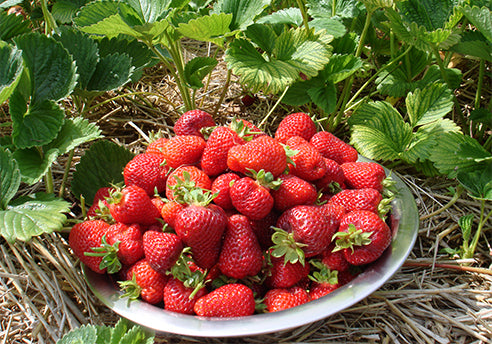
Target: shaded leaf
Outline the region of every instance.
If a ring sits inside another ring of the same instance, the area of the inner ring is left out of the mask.
[[[4,11],[0,11],[0,40],[6,41],[10,41],[14,37],[27,33],[31,32],[30,24],[28,20],[24,20],[22,16],[18,16],[14,14],[9,15]]]
[[[480,58],[490,62],[492,62],[492,44],[486,40],[484,36],[480,32],[476,31],[467,31],[462,34],[461,40],[457,44],[450,47],[450,50],[466,56],[470,56]]]
[[[0,42],[0,104],[7,100],[15,88],[20,79],[21,74],[23,70],[22,53],[16,47],[10,46],[5,43]]]
[[[75,118],[66,118],[62,127],[56,138],[45,147],[44,148],[48,150],[55,148],[59,151],[59,154],[63,154],[67,153],[76,147],[84,143],[86,143],[101,137],[101,131],[95,123],[90,123],[88,120],[81,117],[77,117]]]
[[[96,69],[91,78],[87,86],[88,91],[107,91],[115,89],[122,86],[130,81],[131,73],[134,71],[131,63],[131,58],[125,54],[114,53],[113,54],[102,57],[96,67]]]
[[[221,14],[213,14],[196,18],[186,23],[179,23],[178,30],[183,36],[200,41],[211,42],[222,47],[224,46],[224,38],[227,33],[231,33],[229,27],[233,18],[232,14],[219,13]]]
[[[314,18],[309,24],[318,31],[325,30],[327,34],[332,35],[335,39],[344,36],[347,31],[346,27],[340,20],[336,18],[332,18],[328,16],[322,16]]]
[[[458,223],[462,231],[463,239],[463,241],[468,242],[469,238],[470,239],[473,221],[474,216],[473,214],[469,214],[459,218]]]
[[[334,83],[328,82],[323,85],[324,86],[309,88],[307,92],[311,99],[313,103],[322,109],[326,113],[330,113],[334,111],[336,106],[337,100],[337,91]]]
[[[198,89],[204,86],[202,82],[203,78],[208,74],[214,69],[218,62],[215,58],[207,57],[196,57],[187,63],[186,63],[184,72],[185,80],[189,87],[196,89]]]
[[[18,149],[13,153],[15,158],[18,162],[21,173],[22,181],[27,184],[32,185],[40,181],[58,157],[60,153],[56,148],[44,151],[42,156],[37,148],[28,148],[24,149]]]
[[[0,210],[4,210],[17,192],[20,185],[21,179],[21,175],[18,166],[17,161],[13,157],[11,152],[0,146]]]
[[[480,200],[485,200],[492,201],[492,160],[484,164],[481,164],[475,167],[473,171],[462,171],[458,170],[457,176],[457,180],[465,187],[471,197]]]
[[[343,80],[347,78],[359,70],[362,66],[362,60],[355,56],[350,54],[344,55],[338,54],[334,54],[330,59],[330,61],[322,72],[322,77],[336,84]]]
[[[230,25],[230,31],[241,30],[245,30],[249,25],[253,24],[255,18],[270,4],[271,0],[218,0],[213,7],[212,13],[221,13],[232,14],[233,18]]]
[[[492,127],[492,112],[489,110],[482,108],[478,108],[480,109],[475,109],[472,111],[470,113],[469,119],[476,122],[482,123],[490,127]]]
[[[460,10],[466,17],[480,32],[488,41],[492,43],[492,14],[490,9],[484,6],[485,7],[472,6],[467,5],[460,8]]]
[[[319,16],[323,16],[327,14],[331,14],[331,16],[335,16],[343,18],[354,18],[358,16],[363,8],[361,2],[356,0],[337,0],[335,3],[335,8],[333,8],[333,1],[306,0],[306,3],[309,10],[309,14],[315,18]]]
[[[54,2],[52,7],[51,12],[54,18],[59,22],[63,24],[70,24],[73,18],[79,9],[91,0],[58,0]]]

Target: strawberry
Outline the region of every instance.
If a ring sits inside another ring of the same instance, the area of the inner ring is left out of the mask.
[[[365,188],[363,189],[346,189],[339,192],[332,197],[330,199],[326,204],[329,205],[340,205],[344,207],[346,212],[350,212],[354,210],[365,210],[373,212],[378,214],[378,207],[382,199],[382,196],[380,192],[374,189],[370,188]]]
[[[145,151],[145,153],[160,154],[162,154],[162,147],[167,143],[168,139],[169,138],[162,137],[160,137],[150,142]]]
[[[183,249],[183,244],[180,238],[176,234],[154,231],[146,231],[143,236],[143,248],[147,262],[157,272],[164,274],[176,263]]]
[[[121,222],[127,224],[137,223],[143,225],[150,225],[156,223],[161,214],[152,202],[145,190],[135,185],[131,185],[113,193],[111,198],[108,202],[111,215],[116,222]]]
[[[296,286],[287,289],[283,288],[277,288],[271,289],[266,293],[263,301],[266,306],[266,312],[275,312],[285,310],[297,306],[301,305],[310,301],[309,296],[305,289]]]
[[[238,145],[231,148],[228,153],[227,162],[228,167],[233,171],[245,174],[250,170],[258,172],[263,169],[266,172],[271,172],[274,177],[276,177],[283,173],[287,167],[287,156],[283,146],[276,140],[266,135],[262,135],[242,145]]]
[[[146,302],[153,304],[157,304],[162,302],[164,288],[169,278],[169,277],[153,270],[149,264],[145,259],[142,259],[130,267],[130,268],[127,272],[126,281],[118,281],[119,284],[124,293],[121,297],[127,297],[131,300],[135,300],[141,297]]]
[[[369,188],[377,189],[380,193],[383,189],[383,180],[387,177],[384,168],[380,165],[374,162],[366,162],[358,161],[356,162],[348,162],[341,165],[346,181],[346,185],[350,188],[354,189]]]
[[[273,180],[273,176],[270,172],[266,173],[262,170],[258,174],[254,174],[257,180],[249,177],[244,177],[234,182],[230,189],[230,196],[234,208],[242,214],[254,220],[259,220],[267,216],[273,208],[274,203],[274,199],[270,192],[270,188],[274,188],[278,187],[278,183]]]
[[[164,294],[163,298],[164,302],[164,309],[175,312],[183,314],[187,314],[191,315],[194,314],[194,306],[197,300],[203,296],[207,294],[206,288],[200,288],[196,293],[193,287],[187,287],[184,282],[183,282],[177,278],[171,277],[167,283],[164,289]]]
[[[312,181],[323,177],[326,171],[325,162],[323,157],[315,147],[303,138],[299,136],[293,136],[287,140],[287,146],[291,149],[298,152],[290,158],[293,162],[293,164],[289,166],[290,173],[308,181]]]
[[[343,253],[341,250],[333,252],[334,247],[335,249],[335,244],[331,243],[321,254],[321,261],[329,270],[333,271],[335,270],[339,272],[348,270],[350,266],[349,262],[346,259]]]
[[[222,286],[197,300],[194,307],[195,313],[200,316],[215,317],[233,317],[248,316],[254,314],[255,308],[255,301],[253,291],[245,285],[237,283],[230,283]]]
[[[324,176],[314,182],[319,191],[331,191],[333,188],[333,182],[343,189],[345,186],[345,177],[343,173],[343,170],[340,165],[335,161],[331,159],[324,158],[325,171]]]
[[[308,276],[310,269],[309,264],[303,264],[299,261],[292,263],[283,257],[277,257],[270,255],[271,265],[269,269],[269,273],[265,280],[266,285],[270,288],[288,288],[293,286],[297,283],[304,278]]]
[[[216,124],[213,118],[210,114],[206,112],[201,110],[196,109],[188,111],[181,115],[175,123],[173,128],[176,135],[191,135],[198,136],[202,138],[204,137],[200,130],[203,128],[216,126]]]
[[[266,250],[273,245],[271,238],[274,231],[272,227],[275,225],[278,219],[279,214],[274,210],[265,217],[259,220],[255,220],[249,219],[250,224],[255,234],[262,249]]]
[[[390,244],[392,237],[391,231],[388,225],[376,214],[372,212],[363,210],[356,210],[346,214],[342,219],[339,230],[334,237],[336,245],[334,251],[342,250],[348,262],[353,265],[364,265],[372,262],[379,258]]]
[[[215,265],[218,261],[222,240],[222,236],[225,230],[227,223],[227,216],[222,208],[210,203],[212,199],[210,194],[197,189],[192,192],[190,204],[177,214],[175,220],[175,230],[177,234],[183,241],[185,245],[190,247],[196,264],[202,268],[208,269]]]
[[[166,197],[170,200],[176,200],[181,203],[184,202],[182,198],[185,192],[194,188],[199,188],[207,190],[211,189],[212,182],[208,176],[200,169],[195,166],[181,166],[172,172],[168,177],[166,188]]]
[[[128,225],[121,223],[115,223],[109,227],[106,237],[107,244],[112,245],[119,241],[117,253],[117,257],[121,264],[130,266],[144,257],[144,253],[142,239],[142,230],[140,224],[134,224]]]
[[[110,193],[114,191],[114,188],[110,187],[102,187],[97,190],[90,208],[88,210],[86,216],[89,219],[91,219],[99,217],[103,217],[109,214],[108,204],[106,200],[107,197],[110,197]]]
[[[212,183],[211,190],[213,194],[217,194],[213,201],[216,204],[221,207],[225,210],[233,209],[234,207],[231,200],[230,195],[230,191],[231,185],[242,177],[234,173],[230,172],[229,173],[225,173],[218,176]]]
[[[339,288],[340,286],[337,282],[336,284],[326,283],[312,282],[309,292],[310,301],[311,300],[315,300],[330,293],[335,290]]]
[[[146,153],[136,155],[132,160],[130,160],[126,165],[123,172],[125,186],[136,185],[144,189],[149,196],[165,191],[167,178],[170,171],[170,169],[166,162],[162,154]]]
[[[192,165],[197,164],[200,160],[206,144],[205,140],[201,137],[193,135],[181,135],[170,138],[162,147],[162,153],[167,163],[170,167],[175,169],[183,165]]]
[[[332,134],[328,132],[321,131],[313,135],[311,139],[310,138],[310,143],[320,152],[323,157],[334,160],[339,164],[347,162],[355,162],[358,158],[358,154],[356,150],[351,146],[343,141]]]
[[[309,182],[294,175],[288,174],[290,175],[281,175],[278,179],[282,182],[278,189],[270,191],[274,199],[274,208],[282,212],[296,205],[313,205],[317,199],[317,192],[315,187]]]
[[[262,130],[252,123],[244,119],[235,118],[230,122],[229,127],[240,135],[244,140],[249,141],[260,136],[266,135]]]
[[[218,126],[213,130],[208,139],[201,160],[201,168],[208,176],[215,176],[226,171],[228,167],[227,164],[227,158],[229,149],[234,146],[244,144],[245,142],[238,134],[228,127]]]
[[[90,269],[95,272],[103,275],[106,271],[105,267],[101,269],[100,266],[103,258],[100,256],[87,256],[86,253],[93,253],[92,248],[100,246],[103,237],[107,232],[110,225],[101,220],[87,220],[83,222],[75,224],[72,228],[69,235],[69,244],[75,256]]]
[[[227,223],[227,227],[219,259],[218,266],[221,272],[226,276],[238,279],[242,279],[248,276],[253,276],[258,274],[262,268],[263,260],[263,253],[247,217],[237,214],[229,217]]]
[[[172,228],[176,227],[175,226],[175,221],[176,215],[186,206],[183,204],[179,203],[175,201],[166,201],[168,202],[164,202],[163,206],[161,208],[161,216],[164,222]]]
[[[300,112],[298,113],[293,113],[286,116],[279,124],[275,132],[274,138],[285,144],[289,138],[295,136],[299,136],[308,141],[317,132],[316,125],[312,119],[305,113]]]
[[[330,243],[333,235],[337,232],[338,226],[338,222],[335,217],[327,212],[320,206],[300,205],[289,209],[282,214],[278,220],[277,227],[281,228],[288,232],[292,233],[294,241],[303,245],[302,249],[304,253],[305,257],[312,257],[321,253]]]

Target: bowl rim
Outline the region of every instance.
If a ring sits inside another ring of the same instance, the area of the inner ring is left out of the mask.
[[[393,238],[389,247],[377,261],[367,266],[365,270],[352,281],[321,298],[287,310],[271,313],[255,314],[251,316],[230,318],[211,318],[175,313],[139,300],[130,302],[126,299],[119,298],[123,294],[117,287],[111,276],[96,273],[82,265],[83,273],[87,283],[93,294],[105,305],[119,315],[135,323],[159,333],[172,333],[182,335],[201,337],[231,337],[252,336],[288,330],[324,319],[341,311],[364,299],[382,286],[400,269],[412,250],[416,240],[419,226],[419,216],[415,200],[409,188],[396,173],[385,168],[386,173],[395,181],[396,196],[392,204],[392,210],[390,219]],[[373,161],[361,156],[358,161]]]

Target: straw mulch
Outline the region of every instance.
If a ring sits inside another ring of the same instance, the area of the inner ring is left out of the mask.
[[[171,334],[158,334],[155,343],[267,343],[290,342],[317,343],[491,343],[492,339],[492,285],[491,220],[487,223],[475,260],[460,261],[441,252],[441,248],[454,248],[460,246],[461,236],[457,221],[463,215],[472,213],[478,216],[480,207],[478,202],[463,196],[451,207],[444,211],[438,211],[452,199],[448,194],[449,180],[421,178],[409,169],[403,169],[398,171],[415,196],[421,219],[417,242],[405,265],[380,289],[361,302],[329,318],[285,332],[241,338],[194,338]],[[68,222],[64,231],[40,236],[27,243],[19,242],[11,244],[0,238],[0,248],[3,258],[0,263],[0,343],[54,343],[70,330],[85,324],[113,324],[120,318],[92,295],[85,282],[78,262],[72,255],[67,243],[68,232],[71,226]],[[106,137],[122,143],[136,152],[143,149],[146,137],[150,131],[170,132],[172,124],[179,115],[175,104],[179,102],[173,84],[156,66],[138,84],[120,92],[147,91],[156,93],[144,100],[134,97],[125,98],[109,102],[97,109],[90,119],[100,125]],[[262,96],[252,107],[243,108],[239,101],[243,90],[233,79],[216,118],[218,122],[225,122],[227,117],[235,115],[259,122],[274,104],[276,99]],[[197,95],[197,103],[212,113],[219,99],[224,82],[225,69],[218,68],[209,82],[207,92]],[[267,121],[272,129],[288,110],[278,107]],[[63,158],[53,167],[55,180],[62,178],[64,162]],[[42,190],[42,184],[20,190],[24,193]],[[75,210],[68,219],[80,219],[80,213]],[[83,153],[82,148],[75,156],[72,168]]]

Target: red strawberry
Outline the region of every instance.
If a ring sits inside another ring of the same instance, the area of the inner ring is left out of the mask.
[[[317,132],[316,125],[312,119],[306,114],[301,112],[299,113],[294,113],[290,114],[283,119],[279,124],[277,129],[275,133],[275,139],[283,143],[287,143],[288,139],[294,136],[299,136],[308,141]]]
[[[168,139],[164,137],[160,137],[150,142],[146,149],[145,153],[162,154],[162,147],[167,143]]]
[[[201,160],[201,168],[208,176],[215,176],[226,171],[228,167],[227,164],[227,158],[229,149],[234,146],[244,144],[245,142],[238,134],[228,127],[221,126],[214,128],[208,139]]]
[[[267,312],[275,312],[285,310],[297,306],[301,305],[310,301],[309,296],[305,289],[296,286],[287,289],[281,288],[277,288],[269,290],[265,295],[264,299],[264,303],[266,307]]]
[[[337,284],[324,283],[312,282],[309,292],[310,301],[311,300],[315,300],[330,293],[335,290],[339,288],[340,286],[337,282]]]
[[[156,223],[161,214],[152,202],[145,190],[135,185],[124,187],[121,191],[117,191],[112,194],[112,198],[109,202],[108,200],[110,213],[116,222],[121,222],[127,224],[137,223],[143,225],[150,225]]]
[[[296,176],[288,174],[290,175],[281,175],[278,179],[282,182],[278,189],[272,191],[271,193],[274,199],[274,208],[282,212],[296,205],[313,205],[317,199],[317,192],[315,187],[307,181]]]
[[[341,220],[346,213],[346,209],[343,205],[333,204],[328,202],[328,203],[322,205],[321,209],[325,211],[332,220],[333,218],[336,227],[338,227],[341,221]]]
[[[336,240],[336,246],[335,250],[343,250],[345,257],[350,264],[355,265],[362,265],[370,263],[378,259],[390,244],[392,237],[391,231],[388,225],[376,214],[372,212],[363,210],[357,210],[346,214],[343,218],[340,224],[339,230],[334,237]]]
[[[107,244],[112,245],[119,241],[117,255],[118,260],[124,265],[131,265],[143,258],[144,254],[142,240],[142,230],[139,224],[134,224],[128,225],[121,223],[115,223],[109,227],[106,236]]]
[[[293,286],[304,278],[308,276],[310,269],[309,264],[302,264],[298,260],[295,264],[288,261],[286,261],[284,257],[277,257],[271,256],[271,265],[269,269],[269,274],[265,280],[266,285],[270,288],[288,288]]]
[[[230,191],[231,185],[242,177],[234,173],[230,172],[231,173],[225,173],[218,176],[212,183],[211,190],[213,194],[218,193],[216,197],[214,198],[213,202],[225,210],[233,209],[234,207],[231,200],[230,195]]]
[[[335,270],[339,272],[348,270],[350,266],[349,262],[345,258],[343,251],[338,251],[332,252],[336,245],[332,242],[321,254],[321,262],[331,271]]]
[[[212,183],[209,177],[201,170],[195,166],[181,166],[172,172],[168,177],[166,189],[166,197],[170,200],[176,200],[182,203],[183,193],[190,190],[194,188],[199,188],[207,190],[210,190]]]
[[[345,188],[345,177],[342,169],[340,165],[335,161],[331,159],[324,158],[325,167],[325,171],[324,176],[314,182],[319,191],[330,191],[331,189],[332,183],[337,183],[341,188]]]
[[[229,128],[230,128],[239,134],[242,134],[241,137],[247,141],[249,141],[260,136],[266,135],[262,130],[252,123],[244,119],[235,118],[229,123]]]
[[[100,247],[103,236],[107,233],[110,225],[101,220],[89,220],[73,225],[69,235],[69,244],[75,256],[83,263],[94,272],[102,274],[106,272],[106,268],[100,269],[100,265],[103,258],[100,256],[88,256],[84,253],[93,253],[92,247]]]
[[[274,177],[276,177],[283,173],[287,167],[287,156],[283,146],[276,140],[266,135],[262,135],[245,144],[232,147],[228,152],[227,163],[228,167],[233,171],[239,172],[245,174],[251,170],[258,172],[263,169],[267,172],[271,172]]]
[[[277,187],[273,180],[273,176],[269,173],[266,174],[261,171],[257,175],[256,180],[249,177],[244,177],[234,182],[230,189],[230,196],[234,208],[242,214],[253,220],[259,220],[267,216],[273,208],[274,200],[270,192],[269,187]]]
[[[305,245],[302,249],[304,253],[305,257],[312,257],[319,254],[324,251],[331,241],[333,235],[337,232],[338,226],[338,221],[327,212],[320,206],[299,205],[289,209],[281,215],[277,223],[277,227],[284,229],[285,231],[293,233],[293,238],[295,242]]]
[[[317,299],[328,294],[339,287],[338,278],[338,271],[332,269],[326,265],[322,261],[316,260],[311,260],[310,262],[315,270],[308,278],[312,281],[310,287],[309,293],[311,300]]]
[[[312,181],[323,177],[326,171],[325,162],[323,157],[315,147],[303,138],[299,136],[293,136],[287,140],[287,145],[291,149],[298,152],[290,158],[294,164],[289,166],[290,173],[308,181]]]
[[[133,265],[127,272],[126,281],[120,281],[118,285],[126,292],[121,296],[130,298],[130,300],[134,300],[140,297],[146,302],[153,304],[157,304],[162,301],[164,288],[169,278],[168,276],[161,274],[152,269],[146,260],[142,259]]]
[[[364,162],[358,161],[356,162],[351,162],[345,163],[341,165],[346,181],[346,185],[350,188],[356,189],[369,188],[377,189],[380,193],[383,189],[383,180],[387,177],[384,168],[380,165],[374,162]]]
[[[216,125],[216,124],[213,118],[210,114],[206,112],[201,110],[196,109],[188,111],[181,115],[175,123],[174,127],[174,131],[176,135],[194,135],[203,138],[203,135],[200,131],[200,129],[208,127],[212,127]]]
[[[224,285],[202,297],[195,303],[194,310],[197,315],[211,317],[233,317],[248,316],[254,314],[255,308],[255,301],[253,291],[245,285],[236,283],[233,283]]]
[[[197,164],[200,160],[206,144],[205,140],[199,136],[191,135],[181,135],[170,138],[162,147],[162,153],[168,165],[173,168],[177,168],[183,165],[190,165]]]
[[[111,192],[115,189],[111,187],[103,187],[98,189],[95,195],[91,206],[88,210],[86,216],[88,219],[92,219],[100,217],[105,218],[103,217],[109,215],[108,203],[105,198],[110,197]]]
[[[358,158],[358,154],[356,150],[351,146],[343,141],[332,134],[328,132],[318,132],[310,139],[310,143],[320,152],[323,157],[334,160],[339,164],[347,162],[355,162]]]
[[[165,191],[167,178],[170,171],[170,169],[166,162],[162,154],[147,153],[143,153],[135,156],[132,160],[128,162],[124,169],[123,174],[126,187],[127,186],[136,185],[144,189],[149,196]]]
[[[213,267],[218,261],[221,247],[222,237],[227,224],[227,216],[222,208],[210,203],[211,199],[210,194],[200,196],[177,214],[175,221],[175,230],[178,235],[183,241],[185,245],[190,247],[192,252],[193,258],[198,266],[205,269]],[[198,200],[201,196],[204,200],[202,201]]]
[[[382,196],[380,192],[374,189],[370,188],[365,188],[363,189],[346,189],[339,192],[332,197],[330,199],[327,203],[327,205],[340,205],[345,208],[346,212],[350,212],[354,210],[365,210],[373,212],[378,214],[378,207],[382,199]]]
[[[219,259],[218,266],[221,272],[226,276],[238,279],[256,275],[260,272],[263,262],[263,253],[247,217],[237,214],[228,218],[227,227]]]
[[[146,231],[143,236],[143,249],[145,253],[145,257],[151,267],[158,272],[164,274],[176,263],[183,249],[183,245],[181,239],[176,234],[154,231]]]
[[[174,229],[175,225],[175,219],[177,215],[185,206],[184,204],[179,203],[175,201],[167,201],[169,202],[164,202],[164,203],[161,209],[161,216],[164,222],[172,228]]]
[[[249,219],[252,228],[256,236],[261,247],[265,250],[269,248],[273,245],[271,238],[274,231],[272,227],[276,225],[279,215],[276,211],[271,211],[267,216],[260,220],[255,220]]]
[[[175,312],[183,314],[187,314],[191,315],[194,314],[194,306],[197,300],[203,296],[207,294],[206,288],[201,288],[195,292],[194,288],[185,286],[185,283],[180,280],[176,278],[170,278],[166,285],[164,289],[164,294],[163,298],[164,302],[164,309]]]

